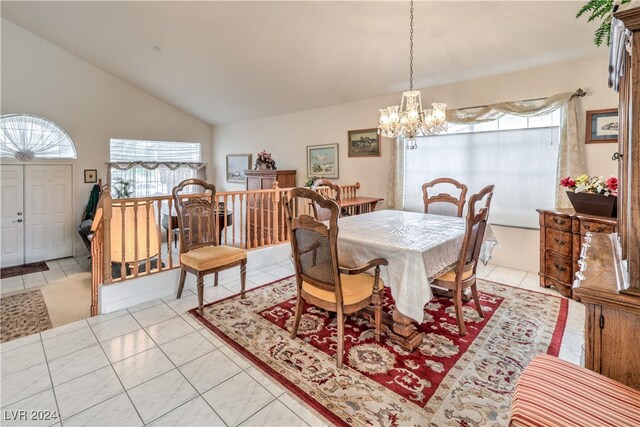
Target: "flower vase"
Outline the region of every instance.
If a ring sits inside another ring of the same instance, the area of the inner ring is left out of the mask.
[[[567,195],[577,213],[581,213],[591,215],[609,217],[617,217],[617,196],[607,196],[600,194],[596,194],[581,192],[577,193],[572,191],[567,191]]]
[[[268,168],[266,163],[259,163],[257,164],[258,168],[256,169],[261,170],[267,170]]]

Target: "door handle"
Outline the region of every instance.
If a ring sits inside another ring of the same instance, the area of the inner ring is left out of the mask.
[[[17,212],[17,215],[20,216],[22,215],[22,212]]]
[[[19,219],[13,222],[15,223],[18,222],[16,223],[21,223],[24,221],[21,219]]]

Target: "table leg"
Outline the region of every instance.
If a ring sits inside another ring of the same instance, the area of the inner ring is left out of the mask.
[[[382,323],[381,328],[383,333],[393,342],[399,345],[409,352],[413,351],[422,344],[423,335],[411,324],[412,320],[395,309],[391,316],[386,313],[382,313]],[[370,322],[374,323],[374,311],[373,307],[367,307],[361,311]]]

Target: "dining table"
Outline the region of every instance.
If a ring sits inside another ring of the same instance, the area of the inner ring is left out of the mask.
[[[391,340],[411,352],[422,343],[422,336],[411,323],[415,322],[422,323],[424,319],[424,307],[434,297],[430,284],[434,278],[452,269],[457,263],[460,256],[466,225],[466,218],[395,210],[381,210],[364,214],[340,218],[338,222],[338,254],[341,266],[352,267],[364,264],[372,259],[381,257],[387,259],[389,265],[381,269],[381,276],[385,286],[389,288],[395,304],[395,308],[391,315],[385,314],[383,321],[383,328]],[[479,258],[485,265],[489,260],[493,249],[498,242],[489,224],[487,225]]]

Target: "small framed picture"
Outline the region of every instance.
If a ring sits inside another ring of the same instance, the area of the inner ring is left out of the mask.
[[[245,183],[246,178],[245,174],[245,170],[251,169],[252,154],[230,154],[226,156],[226,172],[227,182],[234,183]]]
[[[619,126],[618,108],[614,108],[612,109],[607,109],[587,111],[586,122],[586,143],[614,143],[618,142]]]
[[[372,129],[356,130],[348,131],[348,157],[377,157],[381,156],[381,142],[377,127]]]
[[[307,146],[307,176],[311,178],[317,177],[338,179],[339,174],[338,144],[328,144],[324,145]]]
[[[85,169],[84,172],[84,183],[97,183],[97,170],[95,169]]]

